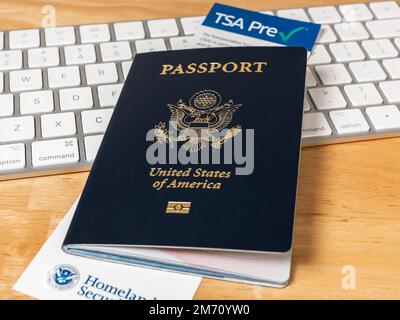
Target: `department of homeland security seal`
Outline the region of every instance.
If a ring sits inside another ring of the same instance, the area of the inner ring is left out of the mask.
[[[58,265],[54,267],[49,271],[47,281],[50,286],[55,289],[60,290],[65,290],[73,288],[79,281],[80,277],[79,271],[72,265],[68,265]]]

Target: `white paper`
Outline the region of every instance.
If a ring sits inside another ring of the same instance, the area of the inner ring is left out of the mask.
[[[62,249],[62,244],[75,210],[76,202],[68,212],[16,283],[12,289],[39,299],[51,299],[98,300],[107,299],[128,300],[161,299],[192,299],[201,281],[201,277],[181,274],[101,261],[67,254]]]
[[[282,46],[282,45],[267,41],[253,38],[214,28],[202,25],[198,29],[198,30],[192,41],[195,43],[195,47],[200,48],[224,47],[247,46]]]

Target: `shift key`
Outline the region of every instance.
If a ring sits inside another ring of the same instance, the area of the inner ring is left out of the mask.
[[[79,161],[79,156],[78,143],[76,138],[67,138],[63,139],[48,140],[33,142],[32,145],[32,163],[34,167],[49,166],[55,165],[59,165],[71,163],[75,163]]]

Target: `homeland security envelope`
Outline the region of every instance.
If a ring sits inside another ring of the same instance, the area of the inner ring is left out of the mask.
[[[39,299],[63,300],[138,300],[191,299],[199,285],[202,278],[192,276],[135,267],[90,259],[67,254],[61,250],[61,246],[73,215],[76,207],[76,202],[68,212],[13,287],[13,289]]]
[[[196,46],[201,48],[212,47],[243,46],[300,46],[306,48],[309,54],[311,52],[320,30],[321,25],[313,23],[283,18],[243,9],[215,3],[197,33],[194,40]]]

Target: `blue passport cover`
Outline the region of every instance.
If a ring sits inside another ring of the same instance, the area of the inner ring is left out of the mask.
[[[118,245],[285,252],[291,249],[295,209],[302,121],[307,51],[299,47],[240,47],[236,48],[218,48],[157,52],[136,55],[84,189],[63,245]],[[225,139],[209,139],[210,143],[217,143],[208,150],[222,153],[220,163],[183,163],[180,158],[175,163],[149,163],[149,147],[166,147],[167,152],[181,151],[198,155],[207,141],[184,135],[181,139],[173,138],[173,132],[168,132],[168,123],[176,119],[177,136],[185,130],[202,128],[209,133],[215,129],[226,129]],[[242,154],[247,156],[248,171],[243,174],[236,174],[247,165],[234,157],[226,164],[224,150],[235,145],[241,135]],[[253,139],[246,140],[247,132],[253,131]],[[159,176],[153,174],[161,171],[165,175]]]

